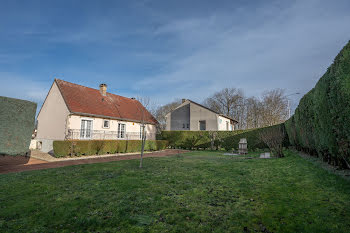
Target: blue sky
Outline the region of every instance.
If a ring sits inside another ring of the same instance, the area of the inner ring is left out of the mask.
[[[284,88],[287,94],[297,92],[304,94],[312,88],[331,63],[338,52],[350,38],[350,1],[344,0],[248,1],[153,1],[149,0],[137,1],[2,1],[0,11],[0,95],[30,100],[38,103],[40,107],[55,77],[79,84],[97,88],[99,83],[107,83],[109,92],[126,96],[149,96],[154,104],[163,104],[178,98],[188,98],[200,102],[216,91],[226,87],[242,88],[247,96],[260,95],[263,91],[275,88]],[[299,97],[293,97],[293,103],[297,103]]]

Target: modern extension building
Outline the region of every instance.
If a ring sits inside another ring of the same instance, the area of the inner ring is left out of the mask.
[[[202,105],[188,99],[183,99],[181,104],[176,108],[172,111],[166,115],[166,130],[174,131],[179,130],[183,130],[198,131],[202,130],[207,131],[233,131],[235,128],[235,124],[239,122],[229,117],[214,111]]]

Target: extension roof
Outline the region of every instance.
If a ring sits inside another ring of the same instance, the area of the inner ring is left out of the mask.
[[[190,99],[186,99],[186,101],[188,101],[199,106],[212,112],[218,114],[218,115],[226,118],[236,123],[238,123],[238,121],[234,119],[233,118],[226,115],[222,114],[207,107],[191,100]],[[180,104],[179,106],[181,106]]]

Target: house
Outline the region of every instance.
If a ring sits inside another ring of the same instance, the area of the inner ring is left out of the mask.
[[[237,121],[229,117],[214,111],[206,107],[191,100],[187,99],[183,99],[181,104],[176,108],[172,111],[166,115],[166,130],[182,130],[197,131],[201,130],[208,131],[233,131],[235,127],[234,127]]]
[[[141,140],[142,123],[145,124],[146,139],[155,139],[157,121],[138,100],[117,95],[107,92],[107,84],[101,84],[98,90],[61,80],[55,79],[49,91],[37,117],[37,132],[36,139],[38,148],[45,152],[49,152],[53,149],[52,144],[54,140],[65,140],[69,139],[86,140],[98,139]]]

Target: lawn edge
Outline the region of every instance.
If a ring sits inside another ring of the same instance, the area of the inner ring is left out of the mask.
[[[308,154],[294,149],[292,150],[291,148],[290,152],[291,151],[299,156],[308,162],[309,162],[318,167],[332,174],[334,174],[341,177],[347,181],[350,182],[350,170],[344,169],[340,169],[337,167],[331,165],[323,161],[322,160],[322,159]]]

